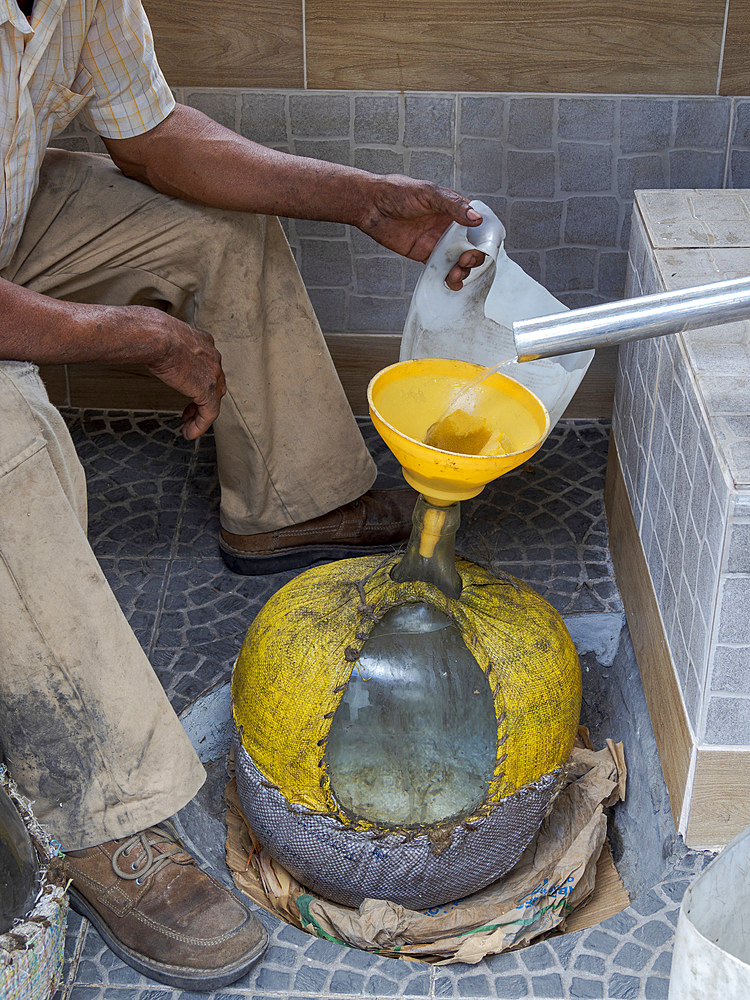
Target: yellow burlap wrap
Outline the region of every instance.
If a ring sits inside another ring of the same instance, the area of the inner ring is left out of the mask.
[[[399,555],[385,561],[379,555],[337,562],[307,570],[284,586],[261,610],[248,632],[235,668],[232,683],[233,716],[244,747],[260,771],[292,804],[317,812],[340,814],[326,774],[325,747],[331,721],[374,621],[396,604],[426,602],[451,617],[488,680],[494,697],[498,737],[497,764],[487,801],[493,803],[562,765],[569,757],[578,726],[581,695],[580,669],[576,650],[558,613],[529,587],[512,577],[497,578],[473,563],[456,561],[464,585],[459,599],[448,599],[438,588],[422,582],[394,583],[389,574]]]

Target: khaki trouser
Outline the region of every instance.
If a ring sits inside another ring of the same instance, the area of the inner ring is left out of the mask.
[[[374,481],[375,470],[342,391],[283,233],[276,219],[197,207],[162,195],[121,175],[106,157],[49,151],[18,250],[1,276],[45,294],[85,302],[158,305],[212,334],[222,355],[228,387],[216,425],[222,524],[235,534],[262,531],[312,518],[364,493]],[[0,367],[0,629],[0,741],[13,777],[34,803],[37,816],[69,851],[127,835],[169,816],[191,799],[204,780],[203,770],[152,669],[128,625],[85,538],[85,480],[64,422],[49,402],[33,365],[6,363]]]

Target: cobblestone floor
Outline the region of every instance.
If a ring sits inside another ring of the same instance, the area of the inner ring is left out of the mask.
[[[89,539],[123,608],[178,712],[213,684],[227,679],[249,623],[261,606],[292,574],[260,578],[236,577],[224,567],[217,550],[218,492],[211,435],[191,445],[180,438],[176,416],[71,410],[65,414],[87,473],[90,499]],[[559,936],[526,949],[469,966],[430,967],[417,963],[385,959],[312,938],[259,910],[272,944],[262,964],[242,981],[214,995],[217,1000],[289,997],[302,1000],[402,997],[533,998],[666,998],[672,941],[681,895],[706,859],[677,845],[665,862],[661,879],[623,912],[590,930]],[[622,606],[612,575],[602,497],[609,428],[603,421],[570,421],[559,424],[532,462],[487,488],[477,500],[465,504],[458,547],[464,555],[513,573],[530,582],[564,615],[621,612]],[[188,994],[148,982],[115,957],[85,921],[71,913],[67,939],[64,983],[55,1000],[171,1000]],[[401,484],[397,466],[367,420],[361,426],[380,469],[379,486]]]

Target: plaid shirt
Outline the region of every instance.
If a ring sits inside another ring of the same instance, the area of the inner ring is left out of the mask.
[[[81,111],[95,130],[105,138],[128,138],[152,129],[173,110],[175,102],[155,58],[149,24],[139,0],[36,0],[30,24],[13,0],[0,0],[0,153],[4,170],[0,206],[0,268],[8,263],[20,239],[28,207],[37,185],[39,169],[49,139]]]

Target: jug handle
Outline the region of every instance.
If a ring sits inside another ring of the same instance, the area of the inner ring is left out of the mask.
[[[476,278],[496,259],[506,234],[503,224],[489,207],[480,200],[472,200],[469,205],[482,216],[482,221],[477,227],[466,227],[454,222],[449,226],[436,245],[429,259],[427,266],[430,271],[436,271],[441,283],[445,284],[445,277],[463,253],[468,250],[477,249],[486,254],[487,258],[483,264],[471,271],[469,277],[464,280],[464,285]]]

